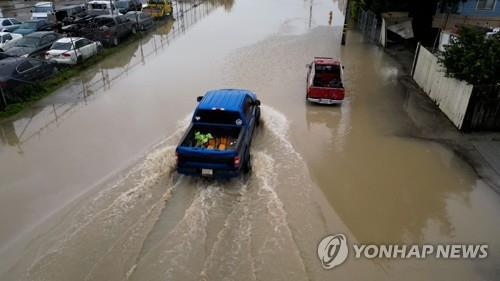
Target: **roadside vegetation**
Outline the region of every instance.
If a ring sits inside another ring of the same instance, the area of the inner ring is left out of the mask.
[[[459,30],[458,36],[453,39],[450,44],[445,46],[445,51],[441,52],[439,60],[440,64],[444,66],[446,70],[446,74],[450,77],[465,81],[473,85],[495,85],[500,84],[500,34],[487,37],[483,29],[475,27],[462,26]]]

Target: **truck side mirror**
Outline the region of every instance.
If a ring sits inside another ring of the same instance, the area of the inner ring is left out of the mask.
[[[259,106],[261,105],[261,101],[257,99],[254,101],[254,105]]]
[[[203,98],[203,96],[198,96],[197,98],[197,102],[200,102]]]

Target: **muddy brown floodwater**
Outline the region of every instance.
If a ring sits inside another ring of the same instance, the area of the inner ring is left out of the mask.
[[[355,32],[349,32],[347,47],[340,47],[345,1],[311,0],[252,0],[222,1],[212,0],[198,5],[174,22],[170,21],[96,65],[15,118],[0,122],[0,280],[423,280],[498,280],[500,260],[500,197],[477,177],[472,168],[446,146],[421,138],[415,120],[419,118],[419,99],[406,94],[397,79],[401,71],[396,62]],[[219,182],[179,176],[174,171],[174,149],[187,125],[197,97],[209,89],[233,87],[254,90],[261,100],[264,124],[255,137],[252,152],[254,170],[250,176]],[[489,245],[489,258],[478,260],[411,259],[407,260],[355,259],[352,252],[344,264],[330,271],[322,269],[316,253],[318,243],[325,235],[343,232],[350,243],[404,244],[485,243]],[[311,105],[305,102],[305,66],[315,56],[341,57],[345,65],[347,96],[343,106],[331,107]],[[328,23],[330,10],[333,14],[332,26]]]

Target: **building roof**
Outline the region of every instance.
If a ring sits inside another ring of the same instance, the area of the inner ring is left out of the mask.
[[[234,111],[240,111],[243,103],[246,96],[250,96],[255,99],[255,94],[247,90],[237,89],[222,89],[220,90],[214,90],[208,91],[198,105],[198,109],[209,110],[217,109],[221,110]]]

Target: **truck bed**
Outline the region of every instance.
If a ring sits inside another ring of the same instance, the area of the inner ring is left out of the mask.
[[[239,142],[241,127],[230,126],[224,127],[217,127],[193,124],[181,143],[181,147],[187,147],[194,148],[202,150],[235,150]],[[214,137],[209,142],[202,145],[197,144],[195,138],[196,131],[202,134],[210,133]]]

